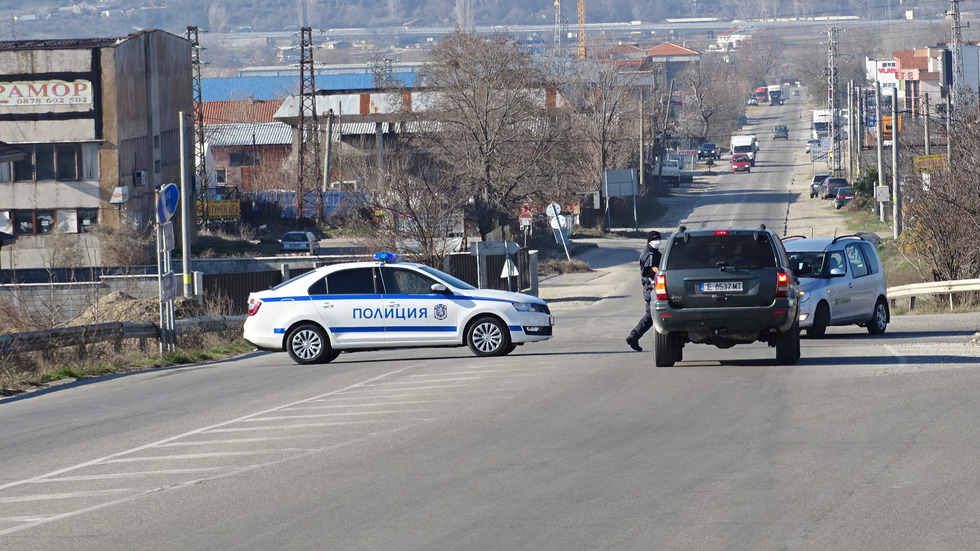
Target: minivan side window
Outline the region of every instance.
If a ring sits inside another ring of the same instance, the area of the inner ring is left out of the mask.
[[[881,270],[872,244],[865,242],[859,243],[859,244],[864,253],[871,274],[876,274]]]
[[[857,278],[865,276],[869,274],[867,263],[862,252],[857,244],[850,244],[845,247],[845,253],[852,272],[852,277]]]

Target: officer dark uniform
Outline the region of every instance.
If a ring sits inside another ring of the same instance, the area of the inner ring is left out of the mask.
[[[647,236],[647,244],[639,258],[640,271],[644,298],[646,305],[646,312],[644,316],[626,338],[627,343],[634,351],[642,351],[638,341],[653,325],[652,317],[650,309],[651,295],[653,293],[656,274],[661,258],[659,250],[661,235],[656,231],[650,231]]]

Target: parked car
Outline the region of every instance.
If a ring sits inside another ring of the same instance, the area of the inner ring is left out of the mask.
[[[806,141],[805,150],[806,153],[810,153],[812,150],[820,145],[820,139],[810,139]]]
[[[397,254],[377,253],[373,262],[340,263],[316,268],[268,290],[249,294],[248,315],[243,327],[243,339],[261,349],[287,352],[294,362],[301,364],[328,363],[345,351],[393,348],[467,346],[478,356],[499,356],[508,354],[521,344],[551,339],[554,321],[546,302],[538,297],[506,291],[479,289],[427,265],[397,262]]]
[[[835,177],[832,176],[825,179],[821,185],[820,190],[820,198],[827,199],[836,198],[837,192],[840,188],[850,186],[845,178]]]
[[[821,192],[821,187],[825,179],[830,177],[830,174],[824,173],[819,174],[815,174],[812,178],[810,184],[810,198],[819,197]]]
[[[772,128],[772,139],[788,139],[788,127],[784,125],[777,125]]]
[[[838,189],[837,194],[835,198],[835,208],[839,210],[847,203],[854,199],[855,195],[852,187],[842,187]]]
[[[697,154],[699,160],[704,159],[720,159],[720,148],[718,144],[713,142],[706,142],[700,145]]]
[[[875,246],[866,235],[849,235],[832,238],[787,238],[784,242],[792,267],[800,282],[799,288],[800,296],[799,325],[812,338],[822,338],[827,327],[856,324],[865,327],[872,334],[883,334],[890,320],[885,275]]]
[[[757,106],[759,105],[759,101],[757,98],[753,97],[749,97],[746,102],[748,106]]]
[[[304,252],[316,255],[320,255],[320,250],[319,241],[312,232],[302,231],[290,231],[283,235],[280,241],[280,253],[293,253]]]
[[[779,238],[763,225],[757,228],[708,228],[688,229],[682,226],[667,240],[655,281],[655,295],[651,307],[655,331],[655,362],[658,367],[669,367],[682,360],[685,343],[711,344],[721,348],[760,341],[776,348],[776,361],[781,364],[794,364],[800,356],[797,279],[792,272],[786,252]]]
[[[751,160],[749,156],[745,154],[733,154],[730,163],[732,173],[742,172],[751,173]]]

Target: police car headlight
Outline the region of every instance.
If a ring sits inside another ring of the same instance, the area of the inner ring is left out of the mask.
[[[544,304],[536,303],[514,303],[513,305],[516,310],[523,312],[534,312],[549,313],[548,307]]]

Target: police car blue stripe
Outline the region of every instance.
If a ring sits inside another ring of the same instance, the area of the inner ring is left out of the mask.
[[[390,326],[386,328],[386,332],[454,332],[458,329],[454,326]]]
[[[485,297],[477,297],[465,295],[445,295],[435,294],[431,295],[391,294],[383,295],[306,295],[260,298],[264,302],[273,302],[329,300],[402,299],[419,299],[445,301],[448,300],[459,301],[463,300],[493,302],[516,303],[516,301],[505,299]]]

